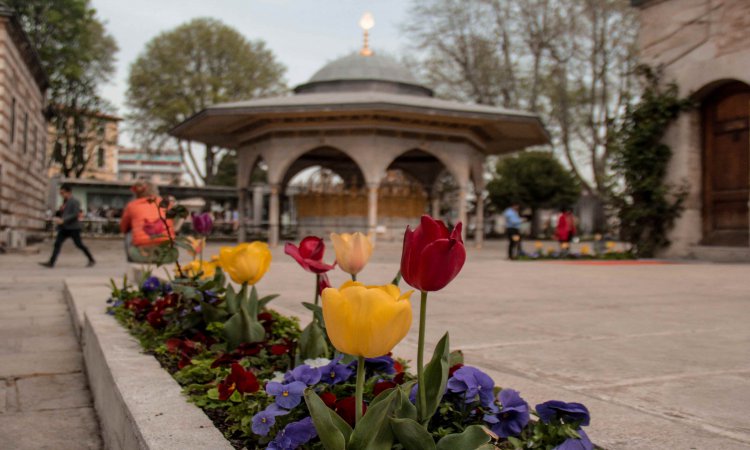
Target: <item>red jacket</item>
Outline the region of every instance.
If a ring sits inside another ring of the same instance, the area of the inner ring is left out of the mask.
[[[574,217],[572,213],[561,213],[558,219],[555,236],[556,236],[556,239],[562,242],[566,242],[570,240],[576,233],[575,221]]]

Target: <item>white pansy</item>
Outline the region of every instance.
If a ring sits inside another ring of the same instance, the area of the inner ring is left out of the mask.
[[[304,363],[312,368],[316,368],[323,367],[329,364],[332,360],[325,358],[320,357],[322,358],[308,359],[303,361]]]
[[[273,376],[270,381],[275,382],[284,382],[284,378],[285,374],[284,373],[279,371],[275,371],[273,374]]]

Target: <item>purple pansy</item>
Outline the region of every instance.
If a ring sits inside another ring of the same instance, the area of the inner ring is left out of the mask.
[[[552,400],[536,405],[535,409],[541,420],[546,423],[549,423],[556,417],[567,423],[577,422],[581,426],[588,426],[590,422],[590,417],[588,409],[582,404],[578,403],[568,403],[556,400]]]
[[[447,387],[450,392],[459,393],[464,393],[466,403],[470,403],[476,400],[478,395],[481,404],[488,407],[494,403],[494,381],[488,375],[476,368],[468,366],[464,366],[457,370],[448,381]]]
[[[384,355],[379,357],[373,358],[366,358],[365,361],[366,368],[374,372],[392,375],[396,373],[394,366],[395,362],[393,358],[389,355]]]
[[[343,356],[338,356],[325,366],[320,367],[321,381],[331,385],[343,382],[349,379],[353,373],[352,369],[346,365],[339,363]]]
[[[503,407],[495,414],[489,414],[484,416],[484,420],[490,425],[490,429],[496,434],[502,438],[506,438],[510,436],[518,436],[529,421],[530,416],[528,403],[520,397],[519,392],[512,389],[504,389],[498,394],[497,399]]]
[[[281,407],[287,409],[291,409],[300,404],[306,388],[305,382],[294,381],[293,382],[286,384],[275,382],[268,382],[266,386],[266,392],[270,395],[275,397],[276,404]]]
[[[310,367],[309,365],[304,364],[294,368],[293,370],[286,373],[284,377],[284,382],[288,383],[294,381],[302,382],[309,386],[316,384],[321,380],[321,373],[319,369]]]
[[[268,445],[267,450],[293,450],[315,438],[317,433],[311,417],[306,417],[299,421],[288,424]]]
[[[143,283],[141,287],[144,293],[148,293],[155,292],[159,290],[161,286],[158,278],[151,276],[146,279]]]
[[[586,434],[582,429],[576,430],[581,437],[580,439],[570,438],[566,439],[563,443],[554,448],[553,450],[594,450],[594,446]]]
[[[278,407],[275,403],[270,405],[264,410],[258,413],[253,416],[251,428],[254,433],[264,437],[269,433],[270,429],[275,423],[275,416],[286,415],[289,411]]]

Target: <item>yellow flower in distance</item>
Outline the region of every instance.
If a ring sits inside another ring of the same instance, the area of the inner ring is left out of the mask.
[[[355,275],[361,271],[366,265],[372,255],[373,247],[369,237],[360,232],[356,232],[352,234],[346,233],[337,234],[332,232],[330,235],[336,255],[336,260],[340,268],[351,275]]]
[[[221,247],[219,255],[219,265],[231,278],[235,282],[241,284],[246,283],[250,285],[254,285],[264,276],[270,265],[272,257],[267,244],[263,242],[255,241],[250,243],[242,243],[232,247]]]
[[[196,259],[187,264],[183,265],[182,268],[184,274],[191,277],[195,276],[202,271],[201,279],[206,279],[213,278],[215,274],[217,266],[216,262],[208,261],[203,261]]]
[[[412,324],[412,311],[409,299],[413,291],[402,294],[397,286],[391,284],[382,286],[366,286],[361,283],[349,281],[343,284],[339,289],[327,288],[322,292],[322,308],[327,333],[333,345],[340,351],[350,355],[371,358],[385,355],[406,336]]]
[[[589,255],[590,253],[590,247],[587,245],[582,245],[580,249],[580,253],[583,255]]]
[[[205,237],[200,238],[196,238],[192,236],[188,236],[186,239],[191,248],[190,253],[194,256],[198,255],[202,251],[205,246]]]
[[[561,248],[565,250],[566,250],[570,247],[569,243],[565,242],[564,241],[561,245]]]
[[[616,246],[616,243],[613,241],[607,241],[605,245],[607,250],[610,251],[614,251]]]
[[[535,249],[537,250],[541,250],[543,248],[544,244],[540,241],[536,241],[534,245]]]

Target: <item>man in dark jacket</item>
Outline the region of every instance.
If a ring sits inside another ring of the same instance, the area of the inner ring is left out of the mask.
[[[48,262],[39,263],[40,265],[51,268],[53,267],[56,261],[63,243],[67,238],[72,238],[75,245],[85,254],[88,259],[87,267],[93,266],[95,261],[89,250],[83,243],[81,239],[81,224],[78,217],[81,213],[80,203],[72,195],[72,191],[70,185],[62,185],[60,189],[60,194],[63,199],[63,204],[56,214],[54,221],[57,226],[57,233],[52,254]]]

